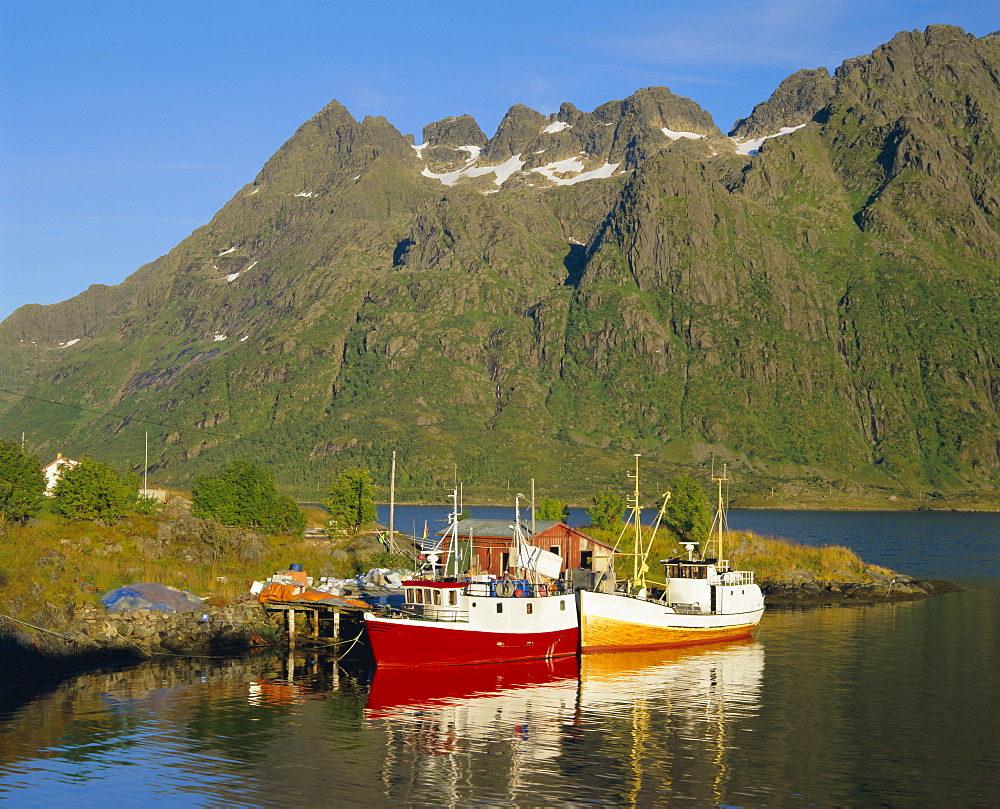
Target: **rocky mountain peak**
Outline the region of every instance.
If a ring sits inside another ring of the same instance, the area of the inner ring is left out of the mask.
[[[465,114],[458,116],[451,116],[423,127],[423,142],[429,147],[441,146],[452,147],[459,147],[467,145],[477,146],[481,148],[485,146],[488,139],[472,116]]]
[[[736,120],[729,135],[739,141],[777,134],[782,128],[797,127],[810,121],[828,103],[834,92],[834,81],[825,67],[814,69],[801,69],[784,79],[769,99],[756,105],[748,118]]]

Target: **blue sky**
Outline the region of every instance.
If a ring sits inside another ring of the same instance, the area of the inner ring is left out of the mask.
[[[869,52],[899,31],[949,22],[980,37],[1000,28],[1000,6],[993,0],[743,0],[544,3],[509,0],[502,3],[303,0],[0,0],[0,319],[24,303],[51,303],[74,296],[92,283],[114,284],[171,248],[213,215],[307,119],[335,97],[357,117],[381,114],[403,132],[418,136],[425,123],[468,112],[491,135],[508,107],[520,102],[548,114],[566,100],[585,110],[655,84],[696,100],[724,131],[766,97],[784,77],[802,67],[835,67],[848,58]]]

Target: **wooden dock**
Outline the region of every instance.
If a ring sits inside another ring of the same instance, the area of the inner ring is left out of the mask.
[[[360,634],[363,628],[362,614],[367,608],[336,602],[310,601],[297,600],[292,602],[267,601],[262,604],[270,612],[281,612],[285,613],[282,623],[285,628],[288,647],[290,651],[296,648],[297,643],[320,645],[334,645],[347,641],[355,640]],[[344,638],[346,628],[350,637]]]

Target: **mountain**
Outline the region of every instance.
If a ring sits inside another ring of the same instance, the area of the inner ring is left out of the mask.
[[[609,485],[623,487],[627,456],[641,452],[651,480],[716,460],[730,463],[743,491],[940,492],[995,491],[1000,478],[1000,192],[1000,36],[974,37],[953,26],[908,32],[835,70],[798,70],[725,136],[695,102],[654,86],[586,113],[567,103],[550,117],[516,104],[489,139],[467,114],[429,124],[419,145],[380,117],[357,121],[335,101],[305,123],[207,225],[116,287],[96,286],[60,305],[22,307],[0,325],[4,391],[0,400],[0,435],[20,436],[39,454],[85,455],[139,468],[148,430],[153,481],[180,486],[238,456],[272,467],[284,488],[312,496],[345,466],[364,463],[384,480],[392,450],[400,456],[400,496],[437,496],[458,477],[481,497],[498,496],[534,477],[542,491],[579,499]]]

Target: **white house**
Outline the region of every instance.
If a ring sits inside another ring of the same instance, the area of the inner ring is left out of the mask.
[[[56,485],[61,476],[63,469],[75,467],[80,462],[63,457],[61,453],[57,453],[56,459],[42,469],[44,475],[46,480],[46,489],[45,494],[51,496]]]

